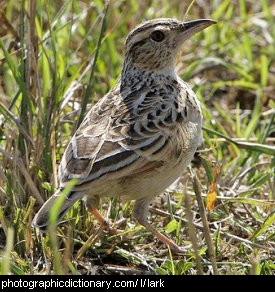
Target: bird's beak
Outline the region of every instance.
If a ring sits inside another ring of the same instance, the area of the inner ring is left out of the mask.
[[[200,20],[196,20],[188,22],[183,22],[182,25],[181,31],[178,36],[177,38],[177,42],[179,45],[183,43],[184,41],[192,36],[198,32],[199,32],[213,24],[216,24],[217,22],[217,21],[210,19],[198,19]]]

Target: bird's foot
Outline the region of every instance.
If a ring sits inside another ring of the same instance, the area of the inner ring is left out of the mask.
[[[174,253],[178,254],[187,253],[185,252],[193,246],[191,245],[189,245],[185,247],[181,247],[177,245],[177,244],[167,237],[155,229],[147,220],[139,218],[138,221],[141,225],[142,225],[148,230],[163,243],[170,247],[171,251]]]
[[[180,246],[176,245],[173,241],[172,243],[174,244],[171,245],[170,246],[168,242],[167,244],[170,248],[172,252],[176,254],[180,254],[185,253],[192,248],[192,244],[188,245],[183,247],[184,246]]]
[[[118,234],[123,232],[123,230],[118,229],[111,227],[107,220],[105,220],[105,219],[96,208],[90,207],[88,207],[89,212],[93,214],[93,215],[99,222],[103,228],[104,229],[108,230],[109,233],[113,235],[118,235]],[[120,226],[124,223],[126,219],[124,218],[123,217],[124,221],[120,222],[122,220],[119,220],[117,225]]]

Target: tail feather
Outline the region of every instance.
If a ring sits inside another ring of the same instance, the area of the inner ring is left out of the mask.
[[[55,203],[57,198],[60,196],[62,191],[59,189],[46,201],[35,216],[32,223],[32,226],[36,228],[44,229],[48,226],[49,222],[49,217],[52,207]],[[62,220],[66,213],[74,204],[77,201],[83,197],[83,192],[77,192],[72,191],[67,197],[64,202],[62,207],[59,211],[57,222],[58,224]]]

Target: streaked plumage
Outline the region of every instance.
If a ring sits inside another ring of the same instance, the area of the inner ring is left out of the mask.
[[[134,214],[140,223],[153,232],[159,239],[168,244],[175,252],[183,251],[169,240],[161,238],[159,234],[146,220],[149,202],[157,195],[162,192],[180,176],[186,167],[190,163],[197,148],[202,140],[202,116],[199,103],[194,93],[188,85],[179,78],[175,71],[176,56],[184,40],[191,35],[213,23],[213,20],[200,20],[187,23],[183,23],[173,19],[156,19],[142,24],[129,34],[126,41],[126,54],[121,79],[114,89],[103,97],[88,113],[68,145],[60,163],[59,172],[60,188],[42,207],[35,217],[33,223],[35,227],[47,227],[49,210],[60,192],[72,178],[79,178],[78,182],[73,191],[69,194],[59,215],[60,220],[71,206],[85,195],[87,199],[87,204],[90,209],[96,208],[100,198],[106,196],[119,196],[128,200],[136,200]]]

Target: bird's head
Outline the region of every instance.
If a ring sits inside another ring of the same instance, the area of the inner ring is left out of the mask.
[[[196,33],[217,22],[210,19],[202,19],[186,22],[181,22],[175,19],[164,18],[147,21],[138,26],[131,32],[129,34],[126,40],[125,45],[126,49],[125,62],[133,68],[136,68],[140,70],[155,71],[168,71],[174,69],[178,52],[185,40],[189,38]]]

